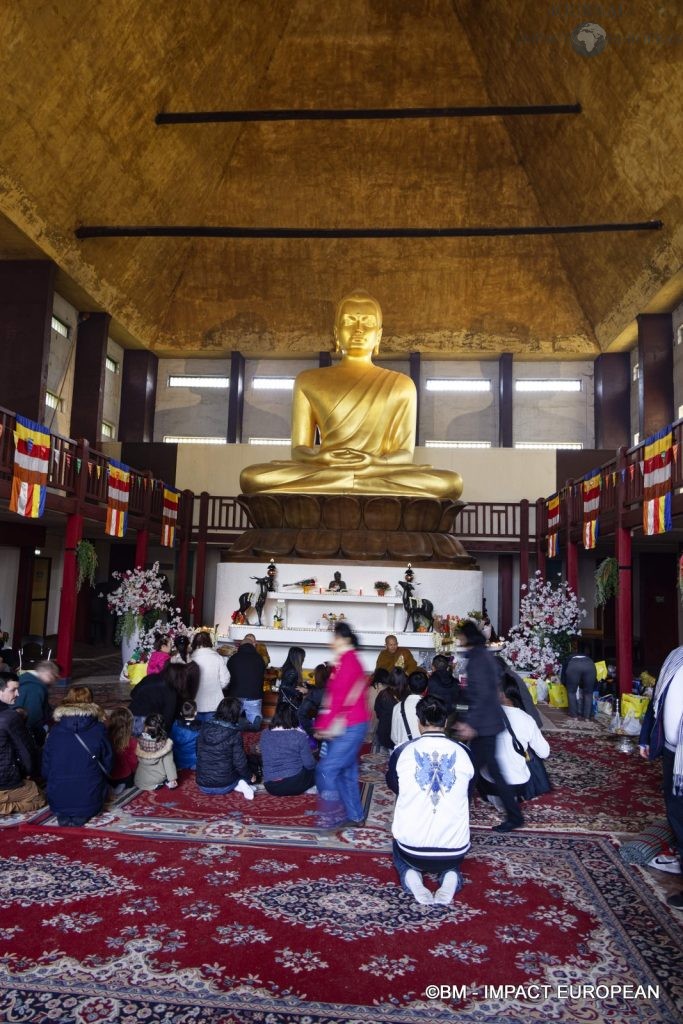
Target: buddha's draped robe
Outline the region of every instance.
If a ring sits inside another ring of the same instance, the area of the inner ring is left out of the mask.
[[[405,461],[360,466],[289,460],[253,465],[243,471],[240,482],[243,492],[338,493],[391,494],[457,499],[463,487],[459,474],[416,464],[411,461],[414,443],[414,392],[412,382],[406,375],[372,365],[363,375],[346,375],[343,367],[303,372],[301,388],[310,406],[313,423],[318,426],[322,442],[321,449],[354,449],[378,458],[405,451]],[[320,373],[333,374],[336,369],[341,392],[330,401],[329,386],[317,392],[315,383]],[[295,424],[293,443],[299,443]]]

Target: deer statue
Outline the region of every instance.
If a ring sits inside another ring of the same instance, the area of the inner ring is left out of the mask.
[[[431,601],[424,599],[419,599],[413,596],[415,587],[412,582],[398,581],[399,585],[402,589],[402,600],[404,609],[406,610],[407,616],[404,628],[404,633],[407,629],[408,623],[412,620],[413,631],[416,631],[421,622],[425,623],[429,632],[433,630],[434,615],[433,614],[434,607]]]

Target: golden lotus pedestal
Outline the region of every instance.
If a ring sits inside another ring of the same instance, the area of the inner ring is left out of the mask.
[[[467,553],[462,544],[451,532],[456,516],[465,506],[465,502],[397,496],[317,495],[286,493],[241,495],[238,500],[254,526],[243,532],[232,545],[228,557],[240,561],[268,559],[322,561],[328,560],[404,562],[437,568],[478,569],[475,559]]]

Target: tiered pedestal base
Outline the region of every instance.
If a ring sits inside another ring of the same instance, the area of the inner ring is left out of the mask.
[[[457,515],[465,505],[461,502],[393,496],[321,495],[283,494],[241,495],[239,500],[255,526],[247,530],[233,543],[229,554],[230,560],[289,559],[409,562],[414,564],[477,569],[476,562],[450,532]]]

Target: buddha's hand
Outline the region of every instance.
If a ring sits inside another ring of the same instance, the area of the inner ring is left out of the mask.
[[[329,464],[333,465],[338,464],[347,465],[351,465],[359,467],[367,466],[375,461],[371,455],[362,451],[350,448],[340,448],[338,449],[329,449],[323,454],[328,457]]]

